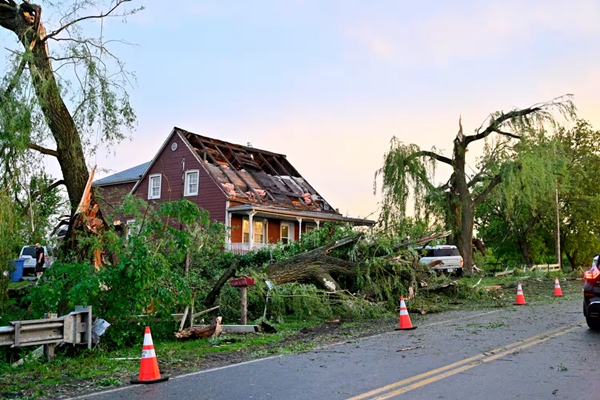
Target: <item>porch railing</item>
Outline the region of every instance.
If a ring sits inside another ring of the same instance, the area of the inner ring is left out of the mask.
[[[229,243],[227,249],[235,254],[245,254],[251,251],[257,250],[265,248],[274,248],[278,245],[274,244],[258,243],[253,243],[251,250],[249,243]]]

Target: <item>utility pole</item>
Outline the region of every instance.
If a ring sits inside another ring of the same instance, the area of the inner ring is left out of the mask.
[[[561,269],[562,269],[562,259],[560,243],[560,225],[559,212],[558,193],[558,189],[556,186],[555,193],[556,217],[556,252],[558,263]]]

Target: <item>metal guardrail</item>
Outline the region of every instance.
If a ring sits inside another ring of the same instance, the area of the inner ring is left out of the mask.
[[[45,352],[48,358],[52,358],[55,345],[62,342],[73,344],[86,344],[89,349],[92,345],[92,307],[83,307],[77,306],[75,310],[69,314],[58,318],[55,314],[47,318],[37,320],[15,321],[11,321],[9,326],[0,327],[0,346],[20,347],[45,345]]]

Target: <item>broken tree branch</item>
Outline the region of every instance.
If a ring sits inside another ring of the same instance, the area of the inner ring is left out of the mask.
[[[65,184],[65,180],[58,180],[53,183],[47,187],[43,189],[39,190],[35,192],[31,195],[31,201],[23,207],[22,215],[26,215],[29,211],[30,204],[36,200],[41,196],[49,192],[59,186]]]
[[[473,206],[474,208],[483,201],[486,197],[496,186],[502,182],[502,176],[498,173],[488,184],[488,185],[484,190],[484,191],[477,196],[474,200],[473,202]]]
[[[199,316],[206,314],[212,311],[216,310],[220,308],[220,306],[217,306],[210,308],[206,310],[196,313],[195,312],[192,316],[194,319],[198,317]]]
[[[407,160],[407,162],[410,158],[425,157],[429,157],[446,164],[451,165],[453,164],[452,160],[449,158],[438,154],[431,151],[427,151],[423,150],[412,154]]]
[[[88,19],[101,19],[106,17],[110,15],[120,6],[124,3],[131,1],[132,0],[119,0],[109,11],[105,13],[101,13],[98,15],[90,15],[83,17],[78,18],[62,26],[56,30],[47,35],[43,39],[44,42],[49,38],[53,37],[57,35],[64,30],[75,24]]]
[[[180,332],[175,332],[174,334],[176,338],[181,339],[190,339],[199,338],[214,337],[219,335],[222,331],[221,321],[223,317],[219,316],[212,320],[210,325],[203,327],[190,327],[185,329]]]
[[[501,135],[510,137],[516,139],[521,139],[521,136],[519,135],[513,134],[508,132],[502,131],[499,129],[494,129],[493,131]]]
[[[483,139],[488,136],[492,133],[497,131],[502,123],[512,119],[527,116],[543,109],[540,107],[530,107],[524,109],[509,111],[511,112],[500,114],[497,118],[493,118],[486,129],[474,135],[466,136],[465,141],[466,146],[471,142]]]
[[[215,302],[220,293],[222,288],[230,278],[232,278],[236,274],[239,261],[237,258],[232,263],[228,270],[225,271],[211,291],[204,300],[203,304],[207,306],[212,306]]]
[[[28,143],[28,148],[35,150],[43,154],[50,155],[56,157],[60,156],[59,155],[57,150],[48,149],[32,143]]]

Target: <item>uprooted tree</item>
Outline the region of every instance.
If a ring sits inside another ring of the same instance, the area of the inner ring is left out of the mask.
[[[414,197],[416,215],[428,215],[433,208],[443,219],[447,229],[452,231],[451,241],[457,245],[464,260],[464,269],[466,274],[471,275],[473,271],[473,257],[472,244],[475,209],[497,185],[501,183],[506,172],[516,165],[509,159],[496,170],[491,168],[500,152],[510,152],[510,144],[533,131],[543,131],[554,126],[556,113],[571,120],[575,114],[575,107],[568,95],[548,102],[535,105],[527,108],[493,113],[473,135],[464,135],[460,119],[458,134],[454,140],[452,157],[443,156],[434,149],[430,151],[422,150],[415,144],[405,144],[394,136],[389,152],[385,154],[383,167],[375,173],[376,178],[381,175],[383,199],[381,218],[388,226],[394,219],[404,216],[409,195]],[[468,173],[466,155],[470,144],[485,139],[495,133],[499,138],[495,150],[489,152],[478,161],[478,171],[472,175]],[[452,168],[451,176],[446,183],[439,185],[435,182],[435,168],[437,163],[446,164]]]
[[[48,2],[51,11],[45,13],[54,17],[58,24],[51,28],[44,24],[41,6],[24,1],[19,4],[13,0],[0,0],[0,26],[15,35],[17,47],[9,50],[12,59],[0,87],[0,153],[4,159],[1,168],[5,179],[18,173],[19,169],[31,162],[32,157],[24,156],[30,149],[57,159],[63,176],[49,188],[65,185],[72,215],[82,197],[89,176],[85,155],[96,150],[98,143],[113,143],[123,138],[121,128],[132,129],[135,119],[126,90],[129,78],[120,61],[106,48],[107,40],[102,26],[93,22],[109,17],[130,15],[142,8],[121,10],[129,0],[78,0],[62,3]],[[99,38],[88,37],[83,32],[96,29]],[[90,139],[97,131],[101,133],[95,143]],[[96,15],[93,10],[105,10]]]

